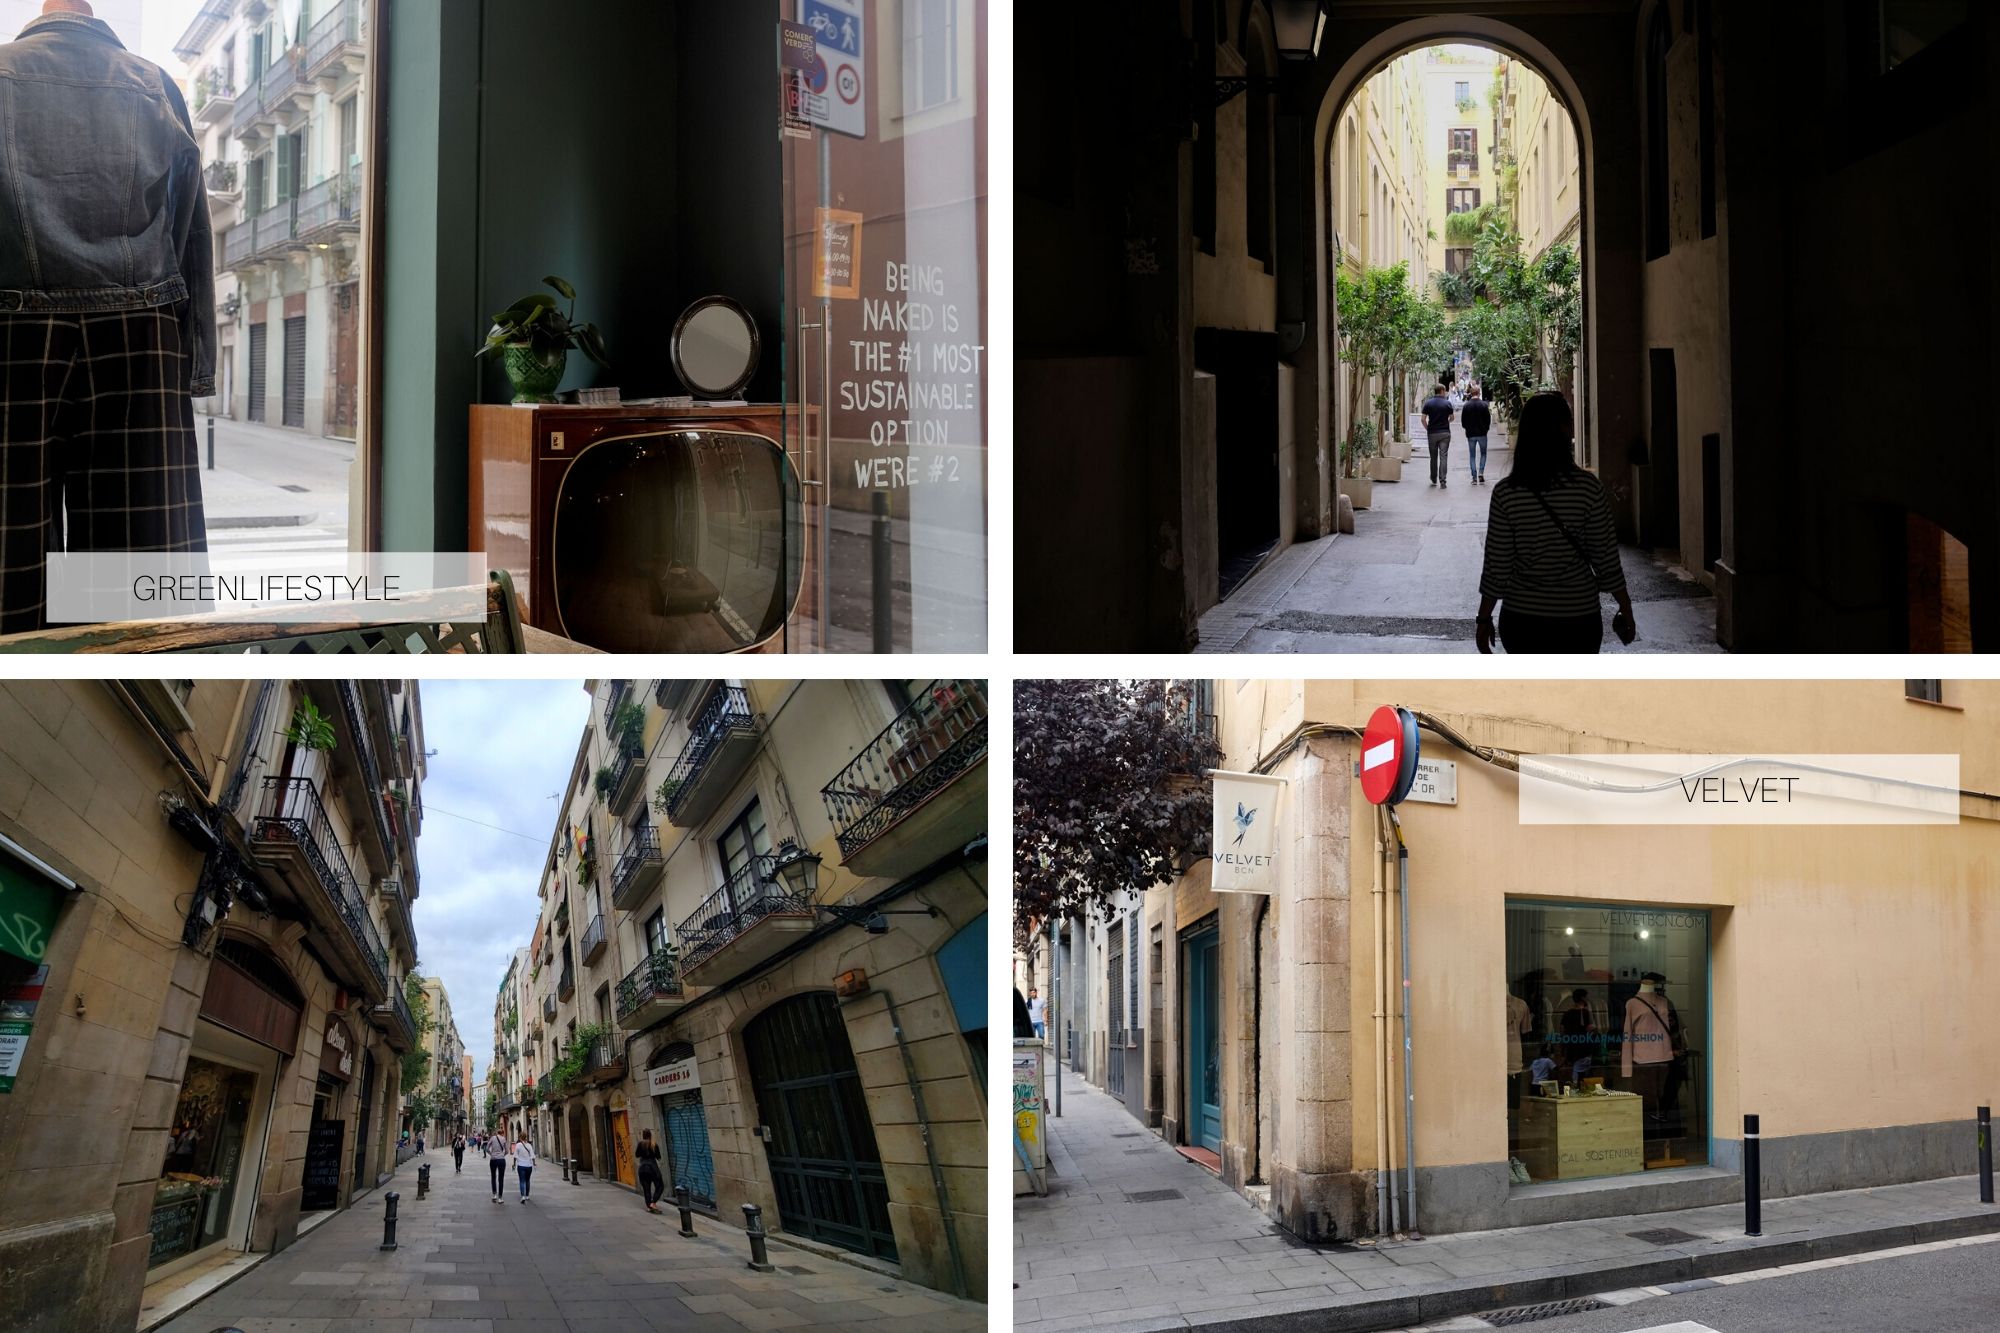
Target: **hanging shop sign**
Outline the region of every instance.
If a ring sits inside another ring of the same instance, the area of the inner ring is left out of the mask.
[[[859,272],[863,215],[857,212],[823,207],[816,209],[818,241],[816,249],[813,294],[821,298],[854,299],[860,295],[860,276]]]
[[[668,1095],[697,1090],[700,1085],[697,1062],[694,1058],[687,1058],[648,1071],[649,1095]]]
[[[42,965],[34,970],[24,981],[0,990],[0,1093],[11,1092],[32,1031],[33,1019],[48,973],[47,965]]]
[[[1265,775],[1216,771],[1213,775],[1212,890],[1223,892],[1275,893],[1279,882],[1279,804],[1285,780]]]
[[[861,0],[800,0],[800,22],[814,34],[818,57],[826,72],[816,88],[812,78],[804,79],[807,91],[802,103],[805,119],[826,129],[856,137],[865,137],[865,46]]]
[[[1395,806],[1407,797],[1415,780],[1419,756],[1418,730],[1415,716],[1406,709],[1384,705],[1373,713],[1363,733],[1359,775],[1364,796],[1373,804]]]
[[[804,114],[804,102],[809,86],[817,82],[823,85],[827,77],[824,62],[819,56],[813,31],[801,24],[781,20],[779,24],[781,81],[782,87],[781,136],[810,139],[814,132],[812,123]]]
[[[66,892],[75,889],[76,885],[9,840],[0,837],[0,949],[33,964],[41,962]]]

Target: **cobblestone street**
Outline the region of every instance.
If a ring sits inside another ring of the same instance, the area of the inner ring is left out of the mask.
[[[253,1333],[631,1333],[637,1329],[718,1332],[798,1328],[897,1330],[925,1333],[984,1328],[985,1308],[782,1243],[771,1244],[772,1274],[748,1270],[749,1247],[740,1228],[696,1214],[697,1239],[680,1238],[677,1215],[667,1203],[658,1217],[646,1214],[636,1193],[594,1180],[567,1184],[554,1160],[537,1168],[525,1206],[510,1171],[503,1206],[491,1203],[486,1167],[468,1156],[463,1174],[454,1173],[449,1154],[434,1153],[400,1167],[393,1182],[159,1328],[166,1333],[204,1333],[231,1327]],[[391,1188],[400,1194],[397,1251],[381,1251],[383,1196]],[[416,1170],[423,1160],[432,1165],[431,1197],[417,1201]]]

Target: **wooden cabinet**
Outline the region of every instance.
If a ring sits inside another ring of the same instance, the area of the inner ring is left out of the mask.
[[[786,410],[778,405],[688,409],[479,405],[470,412],[468,549],[485,553],[491,566],[509,570],[522,599],[524,623],[609,652],[725,652],[782,647],[787,624],[801,612],[801,589],[808,586],[812,537],[794,463],[783,446]]]
[[[1560,1097],[1531,1096],[1523,1098],[1519,1114],[1519,1156],[1535,1181],[1563,1180],[1639,1172],[1644,1168],[1643,1099],[1634,1093],[1614,1092],[1601,1095]]]

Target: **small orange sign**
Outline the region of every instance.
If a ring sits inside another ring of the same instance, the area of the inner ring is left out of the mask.
[[[818,241],[816,248],[813,295],[824,298],[858,298],[861,255],[862,215],[856,212],[822,207],[816,210]]]

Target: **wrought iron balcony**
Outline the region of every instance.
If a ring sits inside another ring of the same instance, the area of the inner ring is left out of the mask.
[[[608,767],[611,772],[611,785],[606,800],[613,814],[623,816],[630,807],[632,799],[644,789],[646,767],[644,750],[641,741],[618,741],[616,751]]]
[[[748,765],[759,741],[759,721],[750,708],[746,692],[741,687],[721,686],[709,695],[690,728],[690,737],[661,787],[668,819],[679,827],[693,827],[708,819]]]
[[[314,783],[305,777],[265,777],[262,783],[263,804],[250,829],[250,845],[259,858],[274,868],[306,906],[323,943],[354,988],[378,1000],[388,991],[387,953],[372,920],[366,912],[350,866]]]
[[[575,991],[574,969],[569,959],[565,956],[557,987],[557,998],[561,1001],[566,1002],[573,998]]]
[[[373,741],[368,730],[360,686],[355,681],[338,681],[334,683],[347,733],[348,751],[358,765],[358,771],[351,774],[360,781],[359,802],[368,808],[384,866],[393,865],[397,858],[397,843],[389,823],[387,803],[390,799],[376,756]]]
[[[822,800],[837,835],[844,864],[863,876],[907,875],[978,837],[986,828],[985,764],[988,734],[985,681],[947,680],[936,682],[909,705],[822,790]]]
[[[628,680],[614,680],[609,683],[609,689],[606,705],[602,715],[602,727],[606,739],[613,739],[617,733],[616,715],[620,706],[632,693],[632,683]]]
[[[384,902],[392,936],[398,938],[407,956],[415,957],[417,951],[410,906],[401,883],[396,880],[384,880],[379,887]]]
[[[414,1018],[400,987],[392,987],[385,1000],[376,1004],[371,1014],[376,1026],[381,1029],[388,1044],[399,1053],[407,1053],[417,1047],[418,1035]]]
[[[239,175],[239,164],[235,162],[214,161],[207,164],[203,172],[204,186],[210,196],[223,196],[234,195],[238,187]]]
[[[209,71],[197,78],[194,86],[195,102],[192,113],[197,124],[218,123],[232,116],[237,95],[232,72],[217,68]]]
[[[807,894],[793,892],[774,877],[774,857],[755,857],[675,928],[683,976],[710,985],[772,956],[798,934],[812,929],[815,905]]]
[[[673,949],[663,948],[651,954],[619,982],[617,990],[616,1013],[620,1022],[637,1031],[648,1028],[681,1007],[688,999],[682,980],[677,955]]]
[[[296,201],[294,236],[302,242],[323,240],[334,234],[358,231],[362,214],[363,177],[358,163],[301,191]]]
[[[1479,171],[1479,155],[1476,149],[1450,149],[1447,153],[1447,167],[1449,171],[1455,172],[1462,167],[1474,173]]]
[[[604,919],[601,914],[592,917],[581,937],[581,961],[585,964],[593,963],[603,952],[607,942],[607,932]]]
[[[365,56],[362,42],[361,5],[354,0],[336,0],[335,4],[312,26],[307,35],[303,72],[310,78],[325,74],[337,75],[342,71],[331,68],[337,57],[347,57],[357,72]]]
[[[555,932],[559,935],[567,935],[569,925],[569,909],[567,901],[558,904],[554,919]]]
[[[541,1034],[538,1028],[531,1027],[529,1031],[524,1034],[520,1045],[522,1050],[532,1052],[538,1048],[541,1038]]]
[[[600,1084],[622,1079],[626,1070],[624,1036],[616,1029],[611,1029],[585,1049],[581,1082],[587,1084]]]
[[[660,879],[664,863],[657,830],[647,824],[633,832],[629,843],[613,870],[611,887],[613,906],[621,910],[633,910]]]
[[[550,1023],[556,1022],[558,1010],[557,1001],[553,995],[544,995],[542,1002],[541,1013],[544,1020]]]

